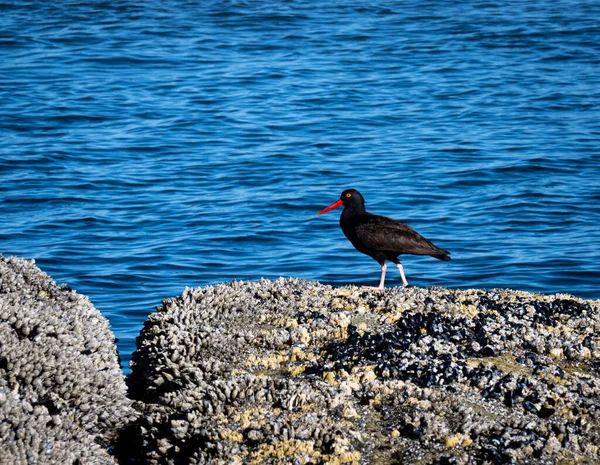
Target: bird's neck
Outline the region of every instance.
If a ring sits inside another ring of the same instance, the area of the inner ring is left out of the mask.
[[[347,218],[351,218],[357,216],[362,215],[366,213],[366,210],[364,204],[363,205],[357,204],[353,205],[350,205],[345,207],[342,213],[342,217]]]

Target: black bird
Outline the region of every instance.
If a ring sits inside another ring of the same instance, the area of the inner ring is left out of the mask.
[[[386,268],[386,260],[394,262],[399,270],[404,287],[409,286],[398,256],[402,254],[428,255],[443,261],[450,261],[450,252],[439,248],[405,224],[390,218],[366,212],[364,198],[356,189],[347,189],[342,192],[340,199],[317,213],[320,215],[343,205],[344,209],[340,217],[340,225],[344,234],[357,250],[375,259],[381,266],[381,279],[378,288],[370,287],[366,288],[382,291],[384,287]]]

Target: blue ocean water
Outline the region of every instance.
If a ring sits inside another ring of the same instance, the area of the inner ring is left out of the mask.
[[[0,1],[0,253],[34,259],[43,270],[87,296],[110,321],[126,365],[143,320],[163,298],[179,295],[185,286],[201,286],[225,281],[294,276],[335,284],[378,284],[379,265],[353,249],[338,228],[339,209],[317,218],[316,212],[336,200],[343,189],[353,187],[364,193],[369,211],[400,219],[453,254],[451,263],[407,255],[403,260],[409,283],[419,286],[438,285],[461,288],[507,287],[546,293],[566,292],[587,298],[600,298],[600,3],[596,0],[466,1],[205,1],[97,1],[50,2]],[[397,271],[389,267],[387,285],[400,285]]]

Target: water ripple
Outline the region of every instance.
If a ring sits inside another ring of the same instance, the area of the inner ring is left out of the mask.
[[[123,0],[112,2],[0,2],[0,111],[0,181],[3,253],[35,258],[44,270],[88,296],[112,322],[124,361],[128,361],[141,322],[162,298],[179,294],[183,288],[234,279],[295,276],[337,284],[378,282],[379,268],[373,260],[354,251],[339,229],[336,212],[317,218],[315,212],[334,201],[345,187],[360,188],[371,211],[401,219],[452,252],[453,261],[444,263],[425,257],[405,257],[405,266],[410,283],[468,288],[511,287],[540,292],[566,292],[599,299],[600,142],[599,3],[594,1],[470,2],[337,2],[151,1],[141,4]],[[400,279],[390,272],[389,285],[397,285]]]

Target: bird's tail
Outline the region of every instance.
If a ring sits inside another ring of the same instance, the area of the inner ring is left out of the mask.
[[[450,261],[451,259],[450,254],[451,253],[445,250],[441,249],[440,248],[440,253],[433,254],[432,256],[437,259],[444,261]]]

